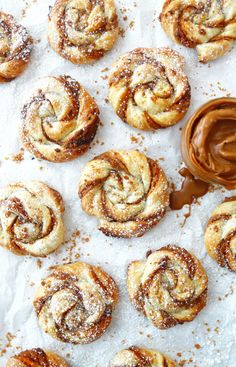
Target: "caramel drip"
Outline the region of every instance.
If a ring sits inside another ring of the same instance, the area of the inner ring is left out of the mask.
[[[173,191],[170,195],[170,208],[173,210],[177,210],[181,209],[184,205],[188,204],[190,205],[196,198],[204,196],[207,193],[209,188],[209,184],[199,179],[197,179],[192,175],[188,169],[184,167],[179,172],[181,176],[185,178],[181,186],[181,190],[177,191]]]
[[[27,350],[22,352],[18,355],[13,358],[21,362],[27,367],[50,367],[50,364],[48,358],[46,354],[43,350],[39,348],[34,348],[36,349]]]

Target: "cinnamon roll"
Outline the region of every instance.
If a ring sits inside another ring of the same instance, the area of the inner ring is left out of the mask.
[[[55,353],[50,351],[45,351],[40,348],[35,348],[30,350],[26,350],[10,358],[7,362],[7,363],[6,367],[69,367],[67,363],[59,356]]]
[[[112,48],[118,37],[119,32],[118,19],[114,2],[113,0],[57,0],[51,10],[49,16],[48,38],[51,46],[59,55],[75,64],[82,64],[91,63],[102,57],[106,52]]]
[[[24,27],[17,23],[12,15],[0,12],[0,83],[8,82],[14,79],[22,73],[25,69],[29,61],[33,42],[27,31]]]
[[[192,321],[206,304],[208,279],[205,270],[198,259],[183,248],[171,245],[168,245],[152,253],[148,253],[146,261],[134,261],[129,265],[128,274],[128,291],[131,303],[141,312],[159,329],[166,329],[176,325]]]
[[[0,245],[5,248],[18,255],[22,255],[45,256],[52,252],[62,244],[64,239],[64,227],[62,217],[64,210],[64,206],[62,198],[59,193],[42,182],[32,181],[21,183],[13,183],[0,190]]]
[[[90,343],[101,337],[109,326],[112,320],[112,314],[118,301],[119,293],[116,284],[112,278],[99,267],[80,262],[72,264],[57,266],[49,276],[42,281],[34,300],[34,307],[38,318],[39,324],[44,331],[56,339],[67,343],[80,344],[85,344]]]
[[[142,236],[146,231],[158,223],[164,214],[169,202],[169,193],[168,182],[164,173],[156,161],[147,157],[138,151],[130,151],[121,150],[117,151],[109,151],[98,156],[89,162],[82,173],[79,189],[79,193],[83,209],[87,214],[95,216],[99,219],[99,228],[105,235],[117,237],[126,237],[126,238]]]
[[[80,84],[69,76],[60,76],[58,77],[50,77],[44,78],[39,81],[37,89],[30,100],[24,107],[22,112],[23,122],[21,130],[21,138],[24,145],[28,150],[38,158],[54,162],[62,162],[72,160],[76,158],[87,151],[96,133],[99,121],[99,110],[94,100]]]
[[[120,57],[118,61],[114,64],[109,77],[109,100],[118,116],[125,122],[134,127],[143,130],[153,130],[170,126],[175,124],[182,119],[189,107],[191,95],[190,86],[187,78],[184,72],[184,59],[179,53],[169,48],[138,48]]]
[[[235,0],[210,0],[206,1],[196,0],[165,0],[160,19],[163,28],[167,34],[176,42],[190,48],[195,48],[197,52],[199,61],[204,63],[219,58],[232,49],[236,36],[236,11]]]
[[[141,348],[134,346],[127,349],[122,350],[115,355],[114,359],[110,363],[109,367],[177,367],[177,364],[166,356],[159,352],[155,350]]]
[[[236,272],[236,196],[228,198],[214,210],[208,222],[205,234],[205,243],[208,254],[216,261],[217,261],[220,266],[228,268],[232,271]]]

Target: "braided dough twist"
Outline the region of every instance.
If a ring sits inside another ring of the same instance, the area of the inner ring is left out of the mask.
[[[80,262],[72,264],[57,266],[49,276],[42,281],[34,300],[34,305],[38,320],[40,325],[44,331],[53,337],[63,342],[77,344],[85,344],[90,343],[101,337],[111,323],[113,311],[118,301],[118,289],[113,279],[99,267]]]
[[[31,50],[33,42],[26,29],[22,26],[17,23],[12,15],[0,12],[0,83],[8,82],[20,75],[25,69],[30,59]]]
[[[199,260],[183,248],[171,245],[162,248],[148,255],[146,261],[135,261],[130,264],[128,271],[128,292],[131,301],[138,311],[142,312],[157,328],[164,329],[193,320],[206,304],[208,279],[205,271]]]
[[[166,356],[159,352],[158,351],[144,348],[141,348],[134,346],[127,349],[122,350],[115,355],[109,366],[110,367],[178,367],[175,363]]]
[[[169,193],[168,182],[164,173],[156,161],[146,157],[145,155],[137,151],[128,151],[120,150],[118,151],[109,151],[98,156],[88,163],[82,173],[79,190],[83,210],[90,215],[96,216],[100,222],[99,229],[106,235],[117,237],[135,237],[142,236],[149,229],[156,225],[164,214],[169,202]]]
[[[236,38],[236,5],[235,0],[210,0],[206,1],[198,0],[166,0],[164,4],[160,18],[162,26],[166,33],[176,42],[190,48],[196,48],[199,61],[205,63],[209,61],[214,60],[222,56],[231,49]]]
[[[99,121],[99,110],[94,100],[80,84],[69,76],[61,76],[57,77],[47,77],[40,80],[37,89],[32,97],[22,110],[23,124],[21,130],[21,138],[24,145],[28,150],[38,158],[47,160],[53,162],[62,162],[74,159],[87,151],[96,133]]]
[[[58,54],[76,64],[80,64],[91,63],[102,57],[105,53],[112,48],[118,36],[119,31],[118,22],[115,5],[113,0],[57,0],[51,10],[49,17],[48,39],[51,46]]]
[[[35,348],[30,350],[26,350],[10,358],[7,362],[7,363],[6,367],[68,367],[68,364],[59,356],[55,353],[50,351],[45,351],[40,348]]]
[[[206,248],[209,254],[213,259],[217,261],[220,266],[228,268],[232,271],[236,272],[236,197],[231,197],[233,198],[228,198],[214,210],[208,222],[205,234],[205,242]]]
[[[45,256],[52,252],[62,244],[64,240],[64,227],[62,217],[64,210],[63,200],[60,194],[42,182],[32,181],[21,183],[13,183],[0,190],[0,245],[5,248],[18,255],[25,255],[29,254],[35,256]]]
[[[155,130],[173,125],[180,121],[187,111],[190,103],[190,99],[191,95],[189,82],[183,70],[184,66],[184,59],[179,53],[169,48],[138,48],[120,57],[113,67],[109,77],[109,100],[118,116],[125,122],[136,128],[143,130]]]

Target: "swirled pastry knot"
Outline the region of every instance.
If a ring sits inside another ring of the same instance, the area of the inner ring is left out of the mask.
[[[231,49],[236,38],[236,4],[235,0],[210,0],[206,1],[198,0],[165,0],[160,19],[163,28],[168,35],[176,42],[190,48],[195,48],[197,52],[199,60],[204,63],[218,58],[222,56]]]
[[[184,59],[179,53],[169,48],[138,48],[120,57],[116,63],[114,64],[109,77],[109,100],[118,116],[125,122],[136,128],[143,130],[153,130],[170,126],[175,124],[182,119],[189,107],[191,94],[188,80],[183,70],[184,66]]]
[[[53,337],[63,342],[77,344],[85,344],[90,343],[101,337],[111,323],[112,318],[112,314],[118,301],[119,293],[116,284],[112,278],[99,267],[80,262],[56,267],[50,275],[42,281],[34,300],[34,305],[38,320],[40,325],[44,331]]]
[[[141,348],[134,346],[127,349],[122,350],[115,355],[109,366],[110,367],[177,367],[177,364],[176,364],[166,356],[159,352],[158,351],[144,348]]]
[[[67,363],[59,356],[55,353],[50,351],[43,350],[40,348],[35,348],[30,350],[26,350],[10,358],[7,362],[7,363],[6,367],[69,367]]]
[[[25,69],[30,59],[31,50],[32,46],[32,39],[25,28],[17,23],[12,15],[0,12],[0,83],[6,82],[10,81],[15,78],[22,73]]]
[[[137,237],[141,236],[149,229],[156,225],[164,214],[169,202],[169,193],[168,182],[164,173],[156,161],[146,157],[145,155],[137,151],[128,151],[121,150],[117,151],[109,151],[98,156],[88,163],[82,173],[80,182],[79,191],[83,210],[90,215],[94,215],[98,218],[100,223],[99,228],[103,233],[109,236],[120,237]]]
[[[52,252],[62,244],[64,240],[64,227],[62,217],[64,210],[64,206],[62,198],[60,194],[42,182],[34,181],[30,181],[22,183],[13,183],[0,190],[0,245],[18,255],[22,255],[45,256]]]
[[[236,197],[232,197],[230,198],[226,198],[225,201],[216,208],[209,219],[205,234],[205,242],[206,248],[209,254],[213,259],[217,261],[220,266],[228,268],[232,271],[236,272]]]
[[[28,150],[38,158],[54,162],[62,162],[74,159],[87,151],[96,133],[99,121],[99,110],[94,100],[80,84],[69,76],[61,76],[57,77],[48,77],[41,79],[38,83],[38,87],[29,101],[24,107],[22,112],[23,124],[21,130],[21,138],[24,145]]]
[[[128,292],[131,301],[138,311],[142,312],[157,328],[164,329],[193,320],[206,304],[208,279],[205,270],[198,259],[183,248],[171,245],[168,245],[148,255],[146,261],[135,261],[130,264],[128,271]]]
[[[82,64],[91,63],[102,57],[106,52],[112,48],[118,37],[119,32],[118,19],[114,2],[113,0],[57,0],[51,10],[49,16],[48,38],[51,46],[58,54],[76,64]]]

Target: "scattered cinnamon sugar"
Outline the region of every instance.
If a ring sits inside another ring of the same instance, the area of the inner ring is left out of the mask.
[[[80,230],[77,230],[73,232],[70,239],[65,242],[66,246],[66,250],[67,254],[65,258],[63,258],[63,262],[70,263],[74,261],[74,260],[78,260],[80,257],[80,253],[78,252],[79,248],[79,244],[84,244],[89,242],[90,240],[90,236],[86,235],[82,235]]]
[[[135,24],[134,20],[132,20],[129,25],[130,30],[131,29],[134,29]]]
[[[141,147],[142,147],[144,142],[145,138],[141,133],[138,133],[137,136],[131,135],[130,136],[130,140],[132,144],[135,144]]]
[[[10,157],[7,158],[10,159],[15,162],[19,162],[18,163],[24,160],[24,148],[20,148],[19,152],[15,154]]]
[[[39,268],[43,267],[42,266],[42,260],[38,259],[37,262],[38,269]]]
[[[124,38],[125,36],[125,30],[124,29],[120,27],[119,29],[119,33],[120,37]]]
[[[103,72],[101,73],[109,71],[109,69],[110,68],[106,67],[100,71]]]
[[[7,340],[6,344],[5,345],[0,351],[0,357],[4,355],[7,351],[7,349],[12,347],[12,343],[11,345],[12,340],[16,338],[16,336],[12,334],[9,332],[8,332],[5,337]]]
[[[23,18],[25,17],[27,12],[31,5],[35,4],[38,1],[36,0],[23,0],[24,4],[25,4],[22,10],[21,11],[21,17]]]

